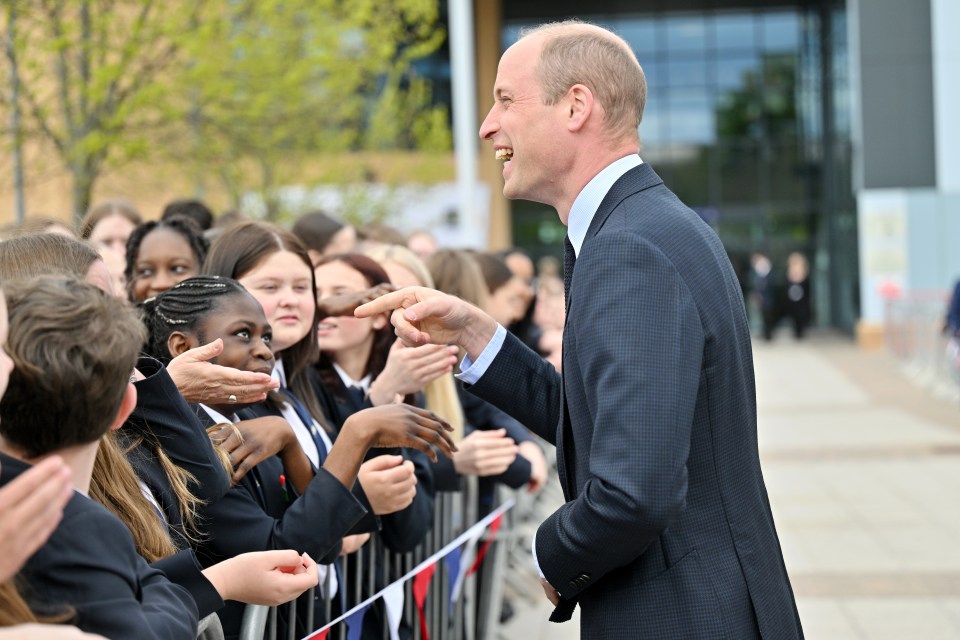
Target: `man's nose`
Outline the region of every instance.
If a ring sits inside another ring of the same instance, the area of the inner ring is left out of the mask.
[[[480,128],[479,135],[481,139],[488,140],[499,130],[499,125],[495,115],[496,103],[488,113]]]

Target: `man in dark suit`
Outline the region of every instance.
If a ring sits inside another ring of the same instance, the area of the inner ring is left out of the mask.
[[[717,235],[677,198],[639,157],[638,127],[645,100],[644,74],[626,43],[604,29],[576,22],[544,26],[527,34],[501,57],[494,93],[495,103],[479,131],[504,163],[504,195],[553,205],[568,228],[565,273],[567,304],[562,376],[483,313],[459,300],[423,289],[400,290],[357,310],[359,316],[392,310],[397,332],[407,343],[458,343],[468,351],[461,377],[472,385],[471,391],[503,408],[557,447],[559,472],[567,502],[539,526],[533,547],[547,595],[556,606],[551,620],[566,621],[579,601],[584,638],[800,638],[802,632],[767,498],[758,456],[754,376],[749,332],[738,282]]]

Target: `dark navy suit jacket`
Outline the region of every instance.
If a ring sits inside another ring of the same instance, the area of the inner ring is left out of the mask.
[[[802,632],[761,475],[757,445],[755,387],[750,337],[739,284],[719,238],[695,213],[681,203],[645,163],[622,176],[607,193],[593,219],[572,273],[563,343],[563,375],[511,336],[472,391],[502,408],[557,446],[559,471],[567,502],[541,525],[535,539],[540,567],[563,599],[551,619],[568,620],[577,600],[582,608],[581,629],[585,638],[799,638]]]

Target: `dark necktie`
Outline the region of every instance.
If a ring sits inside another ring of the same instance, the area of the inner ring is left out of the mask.
[[[576,259],[576,254],[568,236],[565,236],[565,243],[564,276],[565,298],[565,307],[568,312],[569,310],[571,281]]]
[[[366,395],[363,389],[358,386],[350,385],[352,386],[347,387],[347,394],[352,403],[355,410],[361,410],[366,407],[367,403]]]

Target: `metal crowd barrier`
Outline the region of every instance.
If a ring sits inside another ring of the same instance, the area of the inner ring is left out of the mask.
[[[411,552],[395,553],[386,548],[381,537],[375,532],[361,550],[340,559],[343,565],[340,593],[345,594],[347,611],[414,569],[418,564],[438,551],[477,521],[477,478],[464,478],[464,490],[457,492],[438,492],[435,497],[433,526],[419,546]],[[430,640],[481,640],[494,637],[498,622],[504,555],[503,545],[493,545],[484,560],[481,581],[484,585],[483,593],[477,594],[477,575],[465,579],[461,596],[449,607],[450,578],[442,562],[438,562],[425,602],[427,629]],[[247,605],[240,634],[241,640],[277,640],[278,607]],[[412,590],[413,580],[407,580],[404,585],[404,606],[401,624],[410,629],[414,640],[421,640],[423,635]],[[309,629],[313,628],[314,610],[297,611],[297,601],[286,604],[286,620],[291,621],[299,617]],[[342,621],[330,629],[327,640],[346,640],[347,629]],[[512,519],[509,510],[498,533],[497,539],[510,537]],[[299,640],[295,624],[287,624],[287,640]],[[324,597],[325,621],[331,618],[331,601]],[[390,638],[385,615],[381,637]]]
[[[538,494],[532,495],[523,490],[513,491],[501,485],[497,486],[494,505],[513,497],[517,505],[505,514],[479,572],[465,579],[460,597],[449,607],[450,578],[442,562],[438,562],[425,603],[427,629],[430,640],[496,640],[500,635],[501,604],[505,593],[532,604],[543,597],[531,558],[530,545],[536,527],[564,501],[557,477],[555,451],[552,446],[543,446],[550,470],[546,486]],[[346,594],[346,611],[409,572],[478,521],[478,480],[474,477],[464,477],[462,491],[441,491],[435,494],[434,525],[414,552],[394,553],[386,548],[381,537],[375,533],[361,550],[344,558],[342,593]],[[278,640],[278,607],[247,605],[239,640]],[[407,580],[404,586],[404,606],[402,625],[410,629],[413,640],[424,639],[412,591],[413,580]],[[301,619],[306,628],[313,629],[314,613],[309,606],[297,610],[297,601],[282,606],[287,620]],[[330,629],[327,640],[347,640],[346,624],[339,623]],[[332,603],[327,598],[323,601],[325,620],[330,620]],[[290,624],[285,640],[297,640],[296,625]],[[488,529],[478,543],[478,549],[491,535]],[[386,640],[390,635],[385,623],[380,636]],[[377,576],[377,566],[385,568],[384,575]],[[351,581],[348,577],[356,575],[361,579]]]
[[[948,354],[949,337],[944,334],[942,330],[949,294],[943,291],[914,291],[886,300],[884,338],[888,351],[899,360],[908,374],[921,385],[931,390],[935,395],[956,401],[960,399],[960,370]]]

